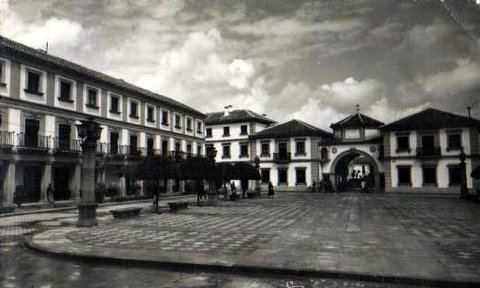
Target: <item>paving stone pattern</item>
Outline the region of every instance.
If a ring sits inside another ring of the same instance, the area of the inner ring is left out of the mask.
[[[81,251],[94,254],[114,255],[118,252],[121,257],[145,257],[149,259],[191,261],[196,264],[207,263],[224,263],[294,269],[309,269],[336,272],[433,279],[480,282],[480,208],[478,204],[464,202],[456,197],[411,195],[365,194],[349,193],[339,194],[279,193],[275,199],[248,199],[232,202],[221,202],[217,207],[203,206],[193,206],[175,213],[153,214],[146,213],[136,218],[106,222],[95,228],[63,230],[68,242],[54,242],[54,236],[45,234],[45,238],[38,237],[39,241],[53,248],[61,246],[62,251]]]

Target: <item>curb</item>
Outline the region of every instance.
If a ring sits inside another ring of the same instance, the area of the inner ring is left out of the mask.
[[[44,213],[59,212],[64,211],[73,210],[77,209],[76,202],[73,204],[76,206],[70,206],[58,208],[41,209],[37,210],[34,209],[29,211],[17,212],[10,213],[0,214],[0,218],[15,216]],[[151,202],[151,199],[143,199],[141,200],[136,200],[120,202],[110,202],[98,204],[98,208],[110,206],[114,206],[130,204],[141,203],[146,203]],[[158,199],[160,200],[158,201],[173,199],[190,197],[193,195],[179,195],[177,196],[166,196]]]
[[[34,243],[32,240],[33,235],[29,235],[25,240],[26,247],[36,252],[58,258],[70,260],[77,260],[99,264],[118,265],[134,266],[150,268],[159,268],[176,271],[195,271],[236,274],[259,275],[263,277],[268,276],[281,276],[304,277],[325,278],[382,283],[443,288],[459,287],[460,288],[474,288],[479,287],[480,283],[476,282],[447,280],[434,280],[425,278],[407,277],[384,275],[365,274],[353,272],[304,269],[297,269],[231,264],[233,265],[207,264],[169,261],[137,259],[131,259],[115,257],[108,257],[93,255],[84,255],[59,252]]]

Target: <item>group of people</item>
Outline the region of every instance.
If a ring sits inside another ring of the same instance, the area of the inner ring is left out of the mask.
[[[329,178],[325,179],[321,179],[318,183],[317,181],[313,181],[312,186],[312,192],[333,192],[333,185]]]

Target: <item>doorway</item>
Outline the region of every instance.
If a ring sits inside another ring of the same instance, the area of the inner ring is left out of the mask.
[[[59,200],[66,200],[70,199],[71,195],[71,192],[69,188],[70,173],[70,169],[66,167],[54,167],[53,170],[53,190],[54,200],[58,201]]]
[[[42,171],[40,166],[28,166],[23,168],[23,189],[22,202],[30,203],[34,202],[38,202],[40,200],[41,182]]]

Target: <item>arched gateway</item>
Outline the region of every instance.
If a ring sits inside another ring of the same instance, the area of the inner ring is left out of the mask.
[[[330,160],[323,163],[322,167],[323,179],[328,178],[334,186],[337,191],[357,190],[360,187],[361,179],[366,179],[372,189],[374,187],[376,192],[383,191],[385,186],[384,179],[384,172],[382,159],[383,155],[383,144],[379,128],[383,123],[360,113],[357,107],[357,112],[338,122],[331,125],[333,132],[333,141],[329,143],[324,143],[321,151],[325,154],[328,150],[328,158]]]

